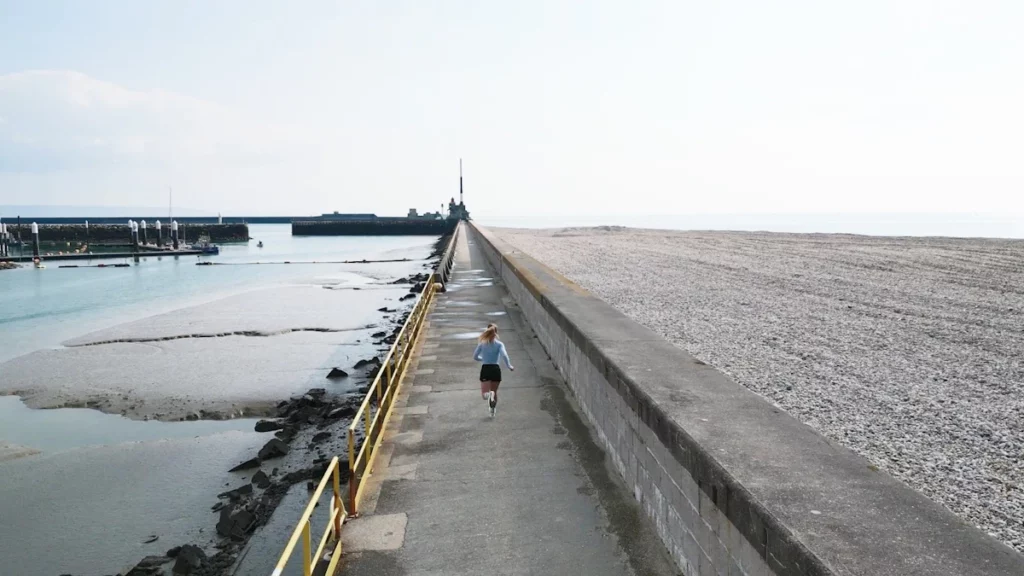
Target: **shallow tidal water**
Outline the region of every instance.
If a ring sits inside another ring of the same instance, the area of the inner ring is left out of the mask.
[[[351,378],[333,381],[324,377],[332,366],[348,369],[358,360],[377,354],[381,331],[389,331],[412,300],[400,301],[411,286],[390,281],[421,272],[437,237],[356,237],[292,238],[288,225],[253,225],[250,243],[222,245],[219,257],[150,258],[128,268],[60,268],[56,260],[41,271],[30,267],[0,273],[0,519],[0,557],[19,574],[116,573],[150,553],[160,553],[171,545],[206,540],[215,520],[208,507],[217,492],[239,479],[226,472],[231,465],[250,457],[269,436],[253,432],[254,419],[176,421],[208,409],[222,415],[238,415],[248,403],[271,405],[314,386],[345,394],[364,381],[354,370]],[[406,262],[340,264],[341,260],[406,260]],[[157,544],[143,544],[150,534],[161,536]],[[202,260],[228,265],[196,266]],[[97,408],[58,408],[65,405]]]

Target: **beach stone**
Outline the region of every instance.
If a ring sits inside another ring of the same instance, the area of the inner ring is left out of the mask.
[[[163,570],[163,565],[171,562],[171,558],[164,556],[148,556],[144,558],[130,570],[129,570],[125,576],[155,576],[167,573]]]
[[[235,472],[259,467],[261,463],[260,459],[257,457],[255,457],[239,464],[228,471],[231,472]]]
[[[242,496],[251,494],[253,490],[251,484],[246,484],[234,489],[218,494],[218,498],[228,498],[232,500],[238,500]]]
[[[269,478],[266,473],[261,470],[252,476],[251,483],[256,484],[258,488],[264,489],[270,486],[271,482]]]
[[[340,418],[350,416],[355,413],[356,409],[355,406],[347,405],[332,409],[326,416],[327,419],[331,420]]]
[[[286,426],[285,428],[275,433],[275,437],[283,442],[291,442],[294,438],[297,433],[297,429],[293,426]]]
[[[173,570],[174,574],[188,575],[196,573],[203,565],[207,560],[206,554],[198,547],[194,545],[183,545],[177,555]]]
[[[284,424],[278,421],[272,420],[261,420],[256,423],[255,428],[255,432],[267,432],[279,430],[284,428]]]
[[[317,409],[312,406],[306,406],[289,415],[289,421],[294,423],[307,422],[309,418],[317,413]]]
[[[264,460],[279,457],[286,455],[289,451],[289,446],[279,439],[275,438],[269,441],[260,449],[259,454],[260,459]]]
[[[335,367],[328,373],[327,378],[330,379],[345,378],[349,376],[347,372],[342,369]]]
[[[314,435],[312,439],[312,443],[319,443],[324,441],[330,438],[332,434],[329,432],[321,432]]]
[[[354,368],[358,369],[367,366],[375,364],[380,366],[381,362],[380,357],[372,357],[374,358],[360,360],[355,363]]]

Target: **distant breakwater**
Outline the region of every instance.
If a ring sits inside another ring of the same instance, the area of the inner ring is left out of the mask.
[[[443,220],[413,219],[395,218],[396,219],[379,218],[371,220],[303,221],[296,221],[292,223],[292,236],[344,236],[348,235],[369,236],[417,235],[448,235],[453,231],[458,221],[453,219]]]
[[[40,242],[104,242],[130,244],[131,235],[127,223],[114,225],[108,224],[91,224],[87,226],[83,224],[39,224]],[[250,239],[248,224],[179,224],[179,234],[183,243],[197,240],[201,236],[208,236],[211,242],[244,242]],[[20,227],[16,224],[9,224],[8,229],[16,239],[20,233],[22,241],[31,242],[31,223],[23,221]],[[145,232],[149,243],[156,243],[157,231],[151,222]],[[168,243],[170,236],[170,223],[163,223],[163,239]]]

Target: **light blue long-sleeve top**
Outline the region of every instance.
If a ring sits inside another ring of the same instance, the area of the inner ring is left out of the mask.
[[[504,361],[507,368],[511,369],[510,360],[504,345],[499,339],[492,342],[483,342],[479,343],[474,352],[474,359],[480,361],[484,364],[498,364],[500,359]]]

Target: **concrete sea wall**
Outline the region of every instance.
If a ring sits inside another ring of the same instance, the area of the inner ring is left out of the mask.
[[[393,218],[378,218],[370,220],[306,221],[296,221],[292,223],[292,234],[296,236],[342,236],[347,235],[374,236],[397,235],[429,235],[450,234],[454,229],[458,220],[424,220]]]
[[[1024,573],[1024,556],[957,518],[946,509],[874,468],[866,460],[830,441],[724,375],[636,323],[543,264],[512,248],[479,226],[469,226],[470,240],[479,243],[571,389],[611,462],[642,507],[680,568],[687,576],[822,575],[1018,576]]]

